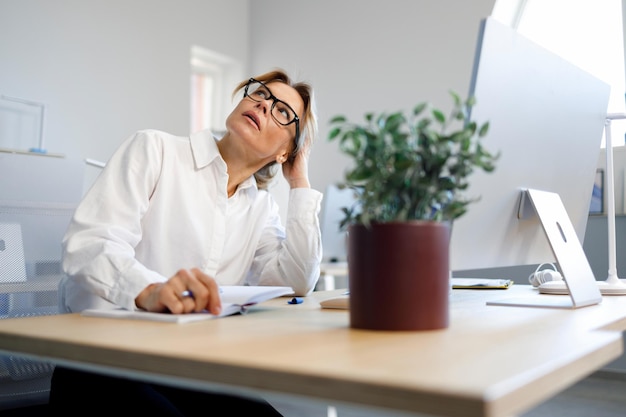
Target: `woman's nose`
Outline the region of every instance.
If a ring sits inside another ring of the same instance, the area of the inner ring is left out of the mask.
[[[258,107],[262,110],[264,114],[267,114],[270,110],[270,105],[271,105],[269,100],[265,100],[257,103],[257,107]]]

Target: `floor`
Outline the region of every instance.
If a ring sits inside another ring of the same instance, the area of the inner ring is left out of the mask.
[[[626,374],[616,373],[599,372],[580,382],[551,400],[524,414],[519,417],[617,417],[626,415]]]
[[[626,417],[626,374],[600,371],[566,390],[552,399],[517,417]],[[287,417],[409,417],[409,414],[349,406],[339,405],[332,407],[306,400],[301,401],[278,398],[269,400]]]

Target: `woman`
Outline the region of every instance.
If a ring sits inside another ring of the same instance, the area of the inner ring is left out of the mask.
[[[318,131],[312,89],[307,83],[294,83],[284,71],[276,70],[239,83],[233,94],[243,91],[243,97],[226,120],[226,133],[218,140],[205,130],[184,138],[153,130],[140,131],[126,140],[114,154],[75,212],[63,242],[63,268],[67,276],[60,285],[61,304],[65,312],[76,312],[88,308],[120,307],[158,312],[187,313],[206,309],[215,314],[221,310],[218,285],[276,285],[293,287],[295,295],[308,295],[318,281],[322,250],[318,216],[322,194],[310,188],[308,176],[309,148]],[[67,406],[77,397],[76,389],[99,398],[104,392],[96,391],[116,389],[108,398],[128,397],[143,411],[156,404],[158,410],[173,409],[185,415],[174,398],[187,395],[187,391],[149,385],[149,394],[142,395],[148,385],[125,381],[124,394],[118,395],[120,380],[72,371],[59,367],[54,372],[50,405]],[[278,166],[291,187],[287,217],[283,228],[276,203],[266,189]],[[251,404],[234,396],[234,406]],[[230,397],[216,396],[211,401],[225,400]],[[200,402],[207,403],[206,396],[199,393]],[[183,296],[190,290],[194,297]],[[263,409],[265,403],[253,403]]]

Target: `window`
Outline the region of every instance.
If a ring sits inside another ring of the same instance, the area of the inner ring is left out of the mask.
[[[191,74],[190,83],[191,111],[190,130],[194,132],[209,128],[217,135],[221,135],[224,130],[226,118],[232,108],[231,93],[236,84],[242,80],[242,65],[234,59],[194,45],[191,49]]]

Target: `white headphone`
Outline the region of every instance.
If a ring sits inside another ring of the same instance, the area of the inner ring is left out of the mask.
[[[537,268],[529,277],[529,283],[534,287],[538,287],[542,284],[546,282],[553,281],[559,281],[564,279],[553,263],[541,263]],[[539,270],[545,265],[551,265],[552,269]]]

